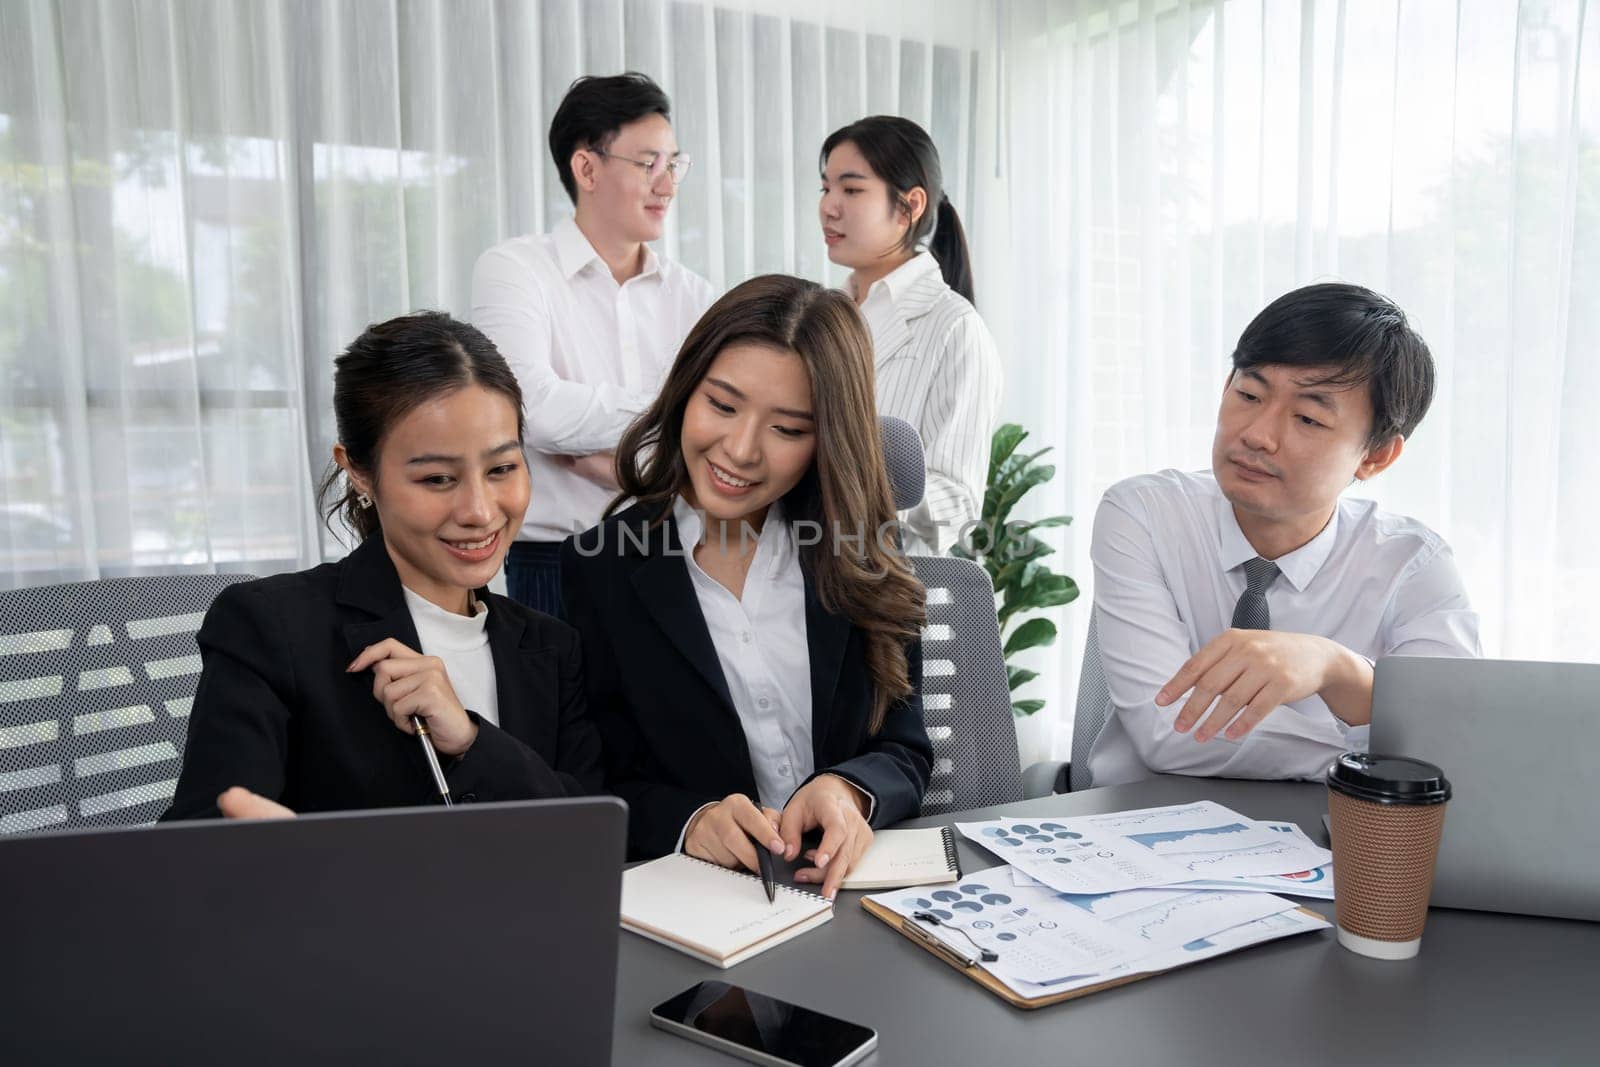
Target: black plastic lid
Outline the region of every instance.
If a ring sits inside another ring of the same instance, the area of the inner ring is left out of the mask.
[[[1425,805],[1444,803],[1451,798],[1452,791],[1440,768],[1428,762],[1407,757],[1352,752],[1343,754],[1330,765],[1327,775],[1328,787],[1348,796],[1384,804]]]

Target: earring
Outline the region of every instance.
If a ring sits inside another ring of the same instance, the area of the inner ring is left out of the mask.
[[[357,494],[356,499],[359,507],[363,509],[369,509],[372,505],[372,500],[364,491]]]

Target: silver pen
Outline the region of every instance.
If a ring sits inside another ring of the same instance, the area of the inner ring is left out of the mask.
[[[410,719],[422,746],[427,761],[444,806],[449,807],[453,806],[453,802],[446,779],[425,720],[420,716],[412,715]]]

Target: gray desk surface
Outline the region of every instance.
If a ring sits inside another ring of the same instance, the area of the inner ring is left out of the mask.
[[[1064,1004],[1028,1011],[1012,1008],[859,908],[860,893],[841,892],[832,922],[724,972],[635,935],[622,933],[614,1058],[617,1065],[734,1064],[735,1060],[650,1027],[648,1008],[700,980],[719,978],[870,1026],[880,1033],[873,1065],[1058,1064],[1335,1064],[1415,1062],[1429,1065],[1595,1063],[1600,1038],[1600,924],[1438,909],[1431,912],[1418,959],[1402,962],[1374,962],[1339,948],[1331,930],[1269,943]],[[1063,795],[964,814],[962,820],[994,814],[1079,815],[1209,798],[1257,819],[1293,820],[1315,839],[1326,842],[1320,816],[1327,809],[1322,786],[1165,777],[1137,784]],[[962,841],[962,869],[972,872],[998,863],[989,853]],[[1304,901],[1332,919],[1333,902]],[[954,821],[948,816],[907,825],[936,825]]]

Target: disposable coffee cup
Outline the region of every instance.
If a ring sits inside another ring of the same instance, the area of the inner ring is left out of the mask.
[[[1387,960],[1409,959],[1417,955],[1425,922],[1450,785],[1436,765],[1408,757],[1346,753],[1332,763],[1326,775],[1335,876],[1335,904],[1338,942],[1360,955]]]

